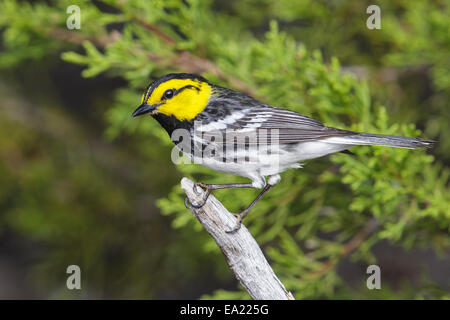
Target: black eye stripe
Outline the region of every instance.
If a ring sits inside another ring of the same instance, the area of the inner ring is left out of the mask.
[[[186,89],[194,89],[198,91],[199,93],[200,89],[200,88],[197,87],[192,85],[187,85],[177,90],[175,94],[177,94]]]
[[[208,80],[200,76],[195,74],[181,73],[176,74],[172,73],[173,74],[168,74],[155,80],[146,88],[144,96],[144,102],[148,101],[148,100],[152,95],[155,90],[156,89],[162,84],[167,82],[173,79],[186,80],[190,80],[194,82],[194,84],[197,83],[200,85],[202,83],[209,83]],[[194,86],[199,93],[200,89],[195,86]]]
[[[200,90],[200,88],[192,85],[187,85],[183,87],[177,90],[178,89],[169,89],[165,91],[161,99],[161,100],[165,100],[173,98],[175,96],[184,90],[189,89],[195,89],[198,93]],[[171,97],[166,97],[166,93],[169,91],[172,91],[173,93]]]
[[[178,94],[184,90],[189,89],[193,89],[197,90],[198,93],[200,90],[200,88],[192,85],[187,85],[183,87],[175,91],[175,92],[174,96]]]

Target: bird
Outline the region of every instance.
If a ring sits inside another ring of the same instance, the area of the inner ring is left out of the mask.
[[[302,167],[302,162],[308,160],[339,152],[350,153],[348,149],[355,146],[369,145],[413,149],[425,147],[431,148],[436,141],[417,138],[356,132],[327,126],[316,120],[296,112],[266,104],[244,93],[216,85],[199,75],[188,73],[170,73],[155,80],[145,89],[140,106],[132,114],[133,118],[147,114],[151,116],[165,129],[179,151],[188,159],[218,172],[232,174],[250,179],[249,183],[218,184],[194,183],[194,190],[198,195],[200,186],[205,192],[201,202],[194,204],[185,199],[185,204],[198,209],[204,205],[213,190],[232,188],[252,188],[261,190],[257,197],[241,212],[235,215],[237,219],[234,227],[226,232],[233,233],[239,231],[243,219],[261,198],[265,194],[281,180],[280,173],[288,169]]]

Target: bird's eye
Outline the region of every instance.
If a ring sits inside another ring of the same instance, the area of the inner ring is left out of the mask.
[[[174,91],[173,89],[169,89],[165,91],[163,97],[165,99],[169,99],[173,97],[174,95]]]

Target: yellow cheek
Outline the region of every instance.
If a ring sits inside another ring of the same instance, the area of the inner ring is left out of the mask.
[[[162,105],[158,108],[158,112],[162,113],[169,116],[175,116],[179,120],[191,120],[195,118],[199,113],[203,111],[208,102],[209,97],[211,93],[211,87],[206,84],[202,84],[201,89],[198,91],[194,89],[187,90],[177,95],[173,98],[167,101]]]

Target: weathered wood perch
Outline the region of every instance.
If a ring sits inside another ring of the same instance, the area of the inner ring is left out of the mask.
[[[211,194],[204,206],[198,209],[192,207],[191,211],[197,219],[214,239],[224,255],[227,262],[237,279],[254,300],[285,300],[294,299],[291,293],[287,291],[281,281],[277,278],[256,241],[243,224],[237,232],[230,234],[225,231],[232,229],[236,222],[236,218]],[[191,203],[199,203],[204,195],[204,190],[198,187],[199,195],[193,191],[194,183],[187,178],[183,178],[180,185]]]

